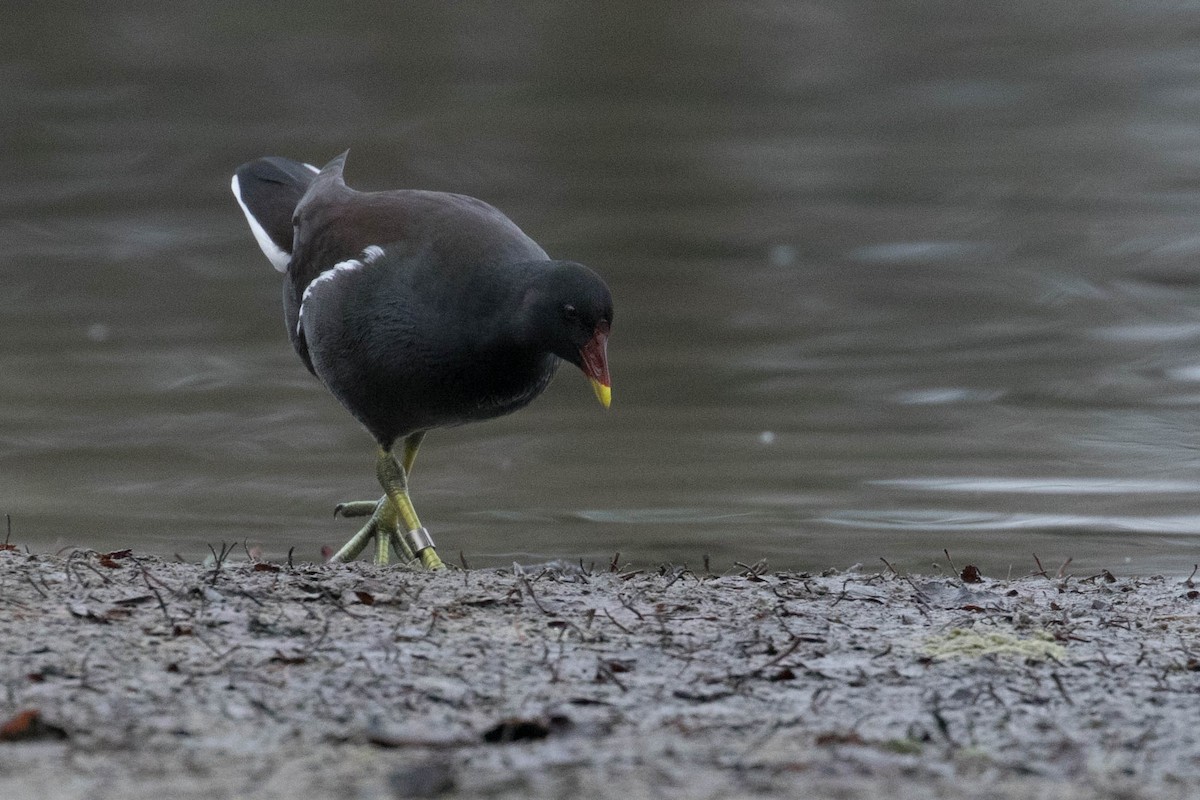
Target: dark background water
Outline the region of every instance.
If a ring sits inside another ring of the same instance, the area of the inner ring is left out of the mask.
[[[227,188],[234,166],[273,153],[321,163],[349,146],[348,181],[362,189],[413,187],[468,192],[501,207],[553,255],[587,262],[608,277],[617,300],[611,413],[599,410],[583,377],[566,370],[535,406],[502,420],[430,435],[413,478],[416,504],[452,561],[461,549],[474,565],[554,557],[698,563],[706,552],[718,567],[765,557],[778,568],[890,562],[922,568],[950,553],[996,574],[1074,559],[1075,570],[1184,571],[1200,556],[1200,7],[1189,3],[804,2],[800,3],[292,3],[20,3],[0,31],[0,511],[12,513],[14,540],[40,550],[75,545],[200,556],[224,540],[313,560],[353,530],[329,515],[336,501],[376,496],[371,440],[301,367],[283,333],[277,275],[257,249]]]

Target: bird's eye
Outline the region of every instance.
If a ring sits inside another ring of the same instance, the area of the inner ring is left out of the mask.
[[[562,314],[565,320],[572,321],[577,320],[579,315],[575,305],[567,304],[562,307]]]

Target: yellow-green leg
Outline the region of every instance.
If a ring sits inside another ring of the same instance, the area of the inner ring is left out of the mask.
[[[406,542],[427,569],[439,569],[444,567],[431,538],[420,522],[408,493],[407,476],[411,469],[424,433],[415,433],[406,438],[402,466],[388,449],[380,448],[377,460],[377,476],[388,498],[394,506],[404,533],[398,537],[402,542]]]
[[[378,501],[357,501],[340,504],[335,510],[335,515],[346,517],[371,516],[370,520],[329,560],[340,562],[351,561],[359,555],[373,537],[376,541],[376,564],[387,564],[390,559],[389,548],[395,548],[408,562],[418,557],[426,568],[438,569],[444,566],[427,532],[421,524],[407,492],[407,477],[411,472],[424,432],[417,432],[405,438],[402,465],[388,449],[380,448],[377,459],[377,475],[386,495]]]
[[[425,432],[421,431],[409,435],[404,441],[404,451],[402,463],[403,469],[406,476],[411,475],[419,447],[425,437]]]

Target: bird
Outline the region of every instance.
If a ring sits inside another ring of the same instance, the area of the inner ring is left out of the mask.
[[[599,274],[578,262],[553,259],[498,208],[464,194],[412,189],[364,192],[348,187],[343,177],[348,150],[321,167],[279,156],[263,157],[237,167],[230,186],[258,245],[283,279],[283,311],[289,340],[303,364],[376,440],[376,476],[385,493],[379,500],[339,503],[334,515],[370,519],[329,561],[353,561],[374,538],[376,564],[388,564],[393,550],[431,570],[444,567],[431,536],[419,519],[409,494],[409,479],[419,447],[430,430],[498,417],[526,406],[545,390],[562,361],[575,365],[586,377],[604,409],[612,402],[607,347],[613,320],[613,295]]]

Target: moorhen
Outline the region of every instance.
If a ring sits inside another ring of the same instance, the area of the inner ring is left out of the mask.
[[[608,287],[594,271],[574,262],[553,260],[500,211],[482,201],[459,194],[413,190],[358,192],[344,184],[345,152],[321,168],[281,157],[265,157],[238,167],[231,188],[260,247],[277,270],[284,273],[283,308],[290,342],[307,367],[373,436],[378,444],[377,475],[385,494],[379,501],[342,503],[334,513],[371,518],[330,560],[351,561],[375,538],[377,563],[387,564],[390,547],[432,569],[444,566],[410,499],[407,484],[420,443],[428,430],[500,416],[526,406],[547,387],[561,359],[573,363],[588,377],[599,401],[607,408],[612,395],[606,349],[614,310]],[[392,451],[400,439],[404,448],[399,462]]]

